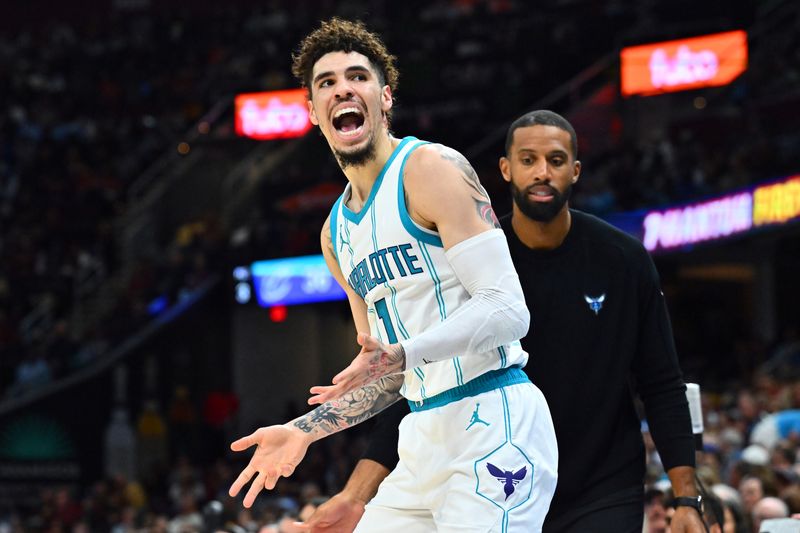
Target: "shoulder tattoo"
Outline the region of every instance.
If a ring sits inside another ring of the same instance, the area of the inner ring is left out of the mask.
[[[486,222],[496,228],[500,228],[499,222],[492,208],[488,193],[482,185],[477,174],[474,169],[465,157],[457,151],[448,147],[442,145],[434,144],[432,146],[439,154],[443,159],[451,163],[458,168],[463,179],[477,197],[473,196],[475,202],[478,215]]]

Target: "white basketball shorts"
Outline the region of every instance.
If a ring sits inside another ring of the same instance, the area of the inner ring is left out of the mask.
[[[505,385],[474,395],[453,399],[452,393],[444,405],[436,406],[436,397],[421,406],[412,404],[412,412],[401,421],[398,447],[400,460],[394,471],[383,481],[356,528],[356,533],[428,533],[471,532],[530,533],[540,531],[556,486],[558,453],[552,421],[544,396],[527,378],[522,370],[515,367],[495,372],[506,378],[512,373],[525,379],[501,380]],[[471,394],[469,382],[461,387]]]

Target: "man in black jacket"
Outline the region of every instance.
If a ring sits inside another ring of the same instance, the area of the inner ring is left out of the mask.
[[[532,317],[531,331],[520,341],[531,357],[525,370],[546,397],[553,417],[559,448],[559,481],[544,527],[544,532],[638,533],[642,529],[645,456],[639,421],[634,408],[633,390],[640,394],[651,431],[679,504],[672,522],[672,532],[705,532],[696,504],[698,495],[694,482],[694,447],[689,412],[666,307],[655,266],[640,242],[599,219],[568,207],[570,192],[580,175],[581,165],[577,158],[577,139],[573,127],[562,117],[550,111],[535,111],[518,118],[509,129],[500,169],[513,194],[513,212],[501,220]],[[380,481],[396,463],[397,424],[404,414],[404,406],[396,407],[379,421],[371,447],[346,486],[306,524],[315,531],[349,531],[347,521],[356,521]]]

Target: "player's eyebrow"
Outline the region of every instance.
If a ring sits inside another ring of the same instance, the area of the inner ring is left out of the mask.
[[[561,156],[566,157],[569,155],[566,151],[559,149],[555,149],[546,152],[546,155],[551,157],[556,156]],[[537,154],[536,150],[529,148],[521,148],[517,151],[519,155],[535,155]]]
[[[355,65],[345,68],[345,74],[351,74],[355,72],[370,74],[369,68],[361,65]],[[319,73],[313,78],[312,83],[315,84],[320,80],[329,76],[334,75],[334,71],[325,71],[320,73]]]

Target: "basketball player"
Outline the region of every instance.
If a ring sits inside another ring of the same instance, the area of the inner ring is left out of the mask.
[[[550,407],[559,444],[559,483],[544,525],[544,533],[640,533],[643,521],[644,445],[631,394],[632,382],[643,400],[649,426],[677,499],[672,532],[704,533],[701,517],[703,511],[694,482],[694,446],[689,412],[664,299],[653,263],[641,243],[593,216],[569,208],[568,198],[581,173],[575,130],[567,120],[551,111],[533,111],[512,122],[507,135],[505,156],[500,159],[500,171],[512,190],[513,213],[501,220],[528,304],[538,318],[536,326],[520,342],[534,356],[525,370],[542,390]],[[359,463],[343,491],[319,508],[306,524],[316,532],[348,532],[374,488],[398,460],[391,456],[402,405],[396,405],[376,422],[368,452]],[[478,413],[483,420],[483,404]]]
[[[294,60],[294,72],[308,89],[310,118],[323,134],[349,182],[322,229],[322,248],[329,268],[348,295],[361,350],[349,367],[335,377],[331,386],[313,387],[310,402],[318,408],[284,425],[262,428],[230,445],[235,452],[257,445],[253,457],[229,490],[232,497],[252,481],[243,503],[248,508],[262,489],[273,489],[279,477],[290,475],[312,442],[361,422],[404,397],[413,412],[400,424],[400,461],[366,509],[356,531],[449,532],[528,532],[540,530],[556,484],[557,450],[551,418],[544,398],[521,369],[528,359],[519,342],[529,327],[529,315],[502,230],[498,228],[488,197],[470,164],[457,151],[410,137],[398,139],[389,130],[397,72],[381,40],[361,24],[333,18],[304,39]]]

